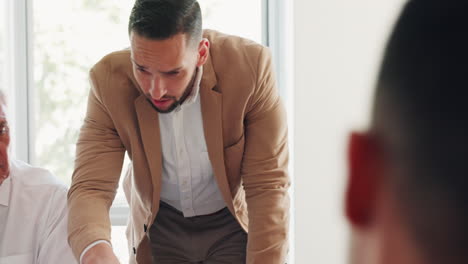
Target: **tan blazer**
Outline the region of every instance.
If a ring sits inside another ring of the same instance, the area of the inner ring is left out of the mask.
[[[209,59],[205,65],[200,89],[201,105],[206,142],[215,177],[224,199],[230,211],[248,233],[247,264],[283,264],[287,253],[289,210],[288,189],[290,182],[287,171],[288,156],[286,115],[277,91],[270,54],[266,48],[251,41],[209,30],[205,30],[204,35],[211,43]],[[107,55],[91,69],[90,76],[92,87],[89,95],[87,113],[77,144],[77,153],[72,183],[68,196],[69,214],[69,241],[76,257],[92,242],[101,239],[110,241],[110,229],[109,210],[117,189],[125,151],[127,151],[133,165],[133,172],[125,181],[125,189],[131,212],[127,233],[130,249],[130,263],[151,263],[150,243],[146,233],[156,217],[159,206],[162,169],[162,160],[158,114],[146,99],[133,76],[129,49]]]

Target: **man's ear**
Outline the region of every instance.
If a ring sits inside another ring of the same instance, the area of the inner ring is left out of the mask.
[[[348,180],[345,198],[345,211],[348,221],[354,226],[358,228],[364,228],[369,226],[372,222],[375,212],[376,201],[377,197],[381,172],[381,154],[376,142],[370,134],[366,133],[352,133],[349,138],[348,155]]]
[[[205,64],[208,58],[210,49],[210,43],[207,38],[203,38],[200,42],[198,48],[198,56],[197,67],[199,67]]]

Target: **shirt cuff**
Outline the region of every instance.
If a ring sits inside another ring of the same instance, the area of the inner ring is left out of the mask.
[[[97,240],[86,247],[81,254],[80,257],[79,263],[82,264],[82,259],[83,257],[87,252],[89,250],[96,245],[101,243],[105,243],[109,245],[112,249],[112,246],[108,241],[104,240]]]

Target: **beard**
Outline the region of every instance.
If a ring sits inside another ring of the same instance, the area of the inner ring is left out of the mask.
[[[186,87],[181,97],[178,99],[174,96],[163,96],[162,99],[173,100],[173,102],[168,108],[164,110],[159,108],[155,106],[151,98],[152,98],[150,94],[146,94],[147,99],[150,103],[154,110],[155,109],[158,113],[165,114],[170,113],[180,106],[186,99],[189,95],[192,92],[194,83],[198,72],[198,69],[196,68],[193,73],[191,79],[189,83]]]

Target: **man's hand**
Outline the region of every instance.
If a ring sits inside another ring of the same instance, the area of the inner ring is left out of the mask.
[[[88,250],[85,254],[82,259],[82,264],[120,264],[119,260],[117,258],[113,252],[112,248],[107,244],[105,243],[99,243]]]

